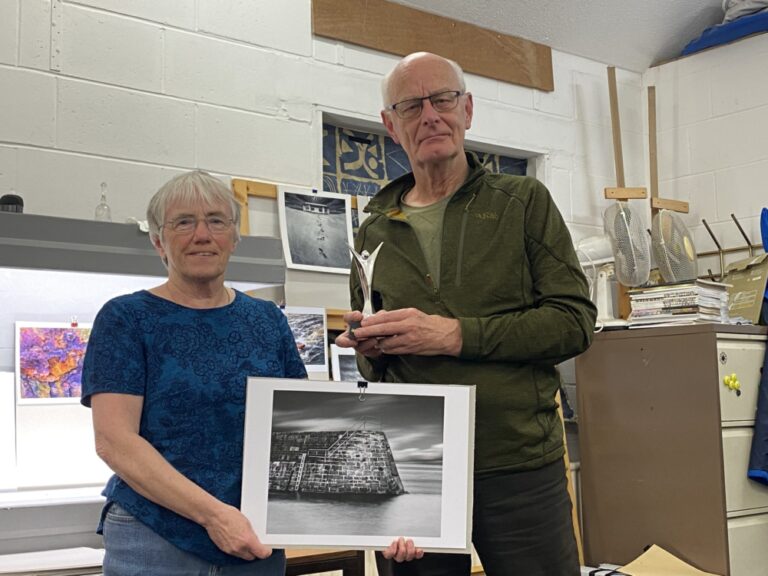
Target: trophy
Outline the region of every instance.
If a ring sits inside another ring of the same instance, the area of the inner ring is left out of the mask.
[[[349,247],[358,274],[364,302],[362,310],[363,317],[373,315],[371,292],[375,261],[383,243],[382,241],[371,254],[366,249],[360,253],[356,252],[352,246]],[[360,322],[350,322],[349,333],[351,338],[355,340],[354,329],[360,327]]]

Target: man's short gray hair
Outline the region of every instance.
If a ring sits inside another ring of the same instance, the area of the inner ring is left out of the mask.
[[[240,240],[239,228],[241,216],[239,203],[235,200],[234,195],[222,181],[201,170],[196,170],[181,174],[171,179],[160,188],[151,199],[147,208],[147,216],[150,238],[153,243],[161,237],[161,229],[165,221],[165,215],[168,208],[172,203],[191,204],[197,202],[207,205],[223,204],[229,207],[235,228],[235,239]]]
[[[417,57],[421,57],[431,53],[423,52],[418,52],[406,56],[398,62],[398,64],[383,77],[381,84],[381,92],[383,105],[386,110],[392,104],[389,93],[391,80],[395,74],[401,67]],[[454,71],[458,80],[460,89],[462,93],[466,91],[466,87],[463,69],[458,63],[450,59],[435,55],[448,63]]]

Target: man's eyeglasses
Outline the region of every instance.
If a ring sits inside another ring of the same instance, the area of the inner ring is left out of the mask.
[[[162,227],[170,228],[174,233],[181,234],[188,234],[192,232],[197,228],[198,222],[204,221],[209,231],[213,234],[219,234],[224,233],[231,229],[234,220],[217,215],[211,215],[203,218],[198,218],[190,216],[182,216],[170,221],[166,222]]]
[[[392,105],[388,108],[393,111],[402,119],[411,119],[420,115],[423,109],[425,99],[429,100],[433,108],[439,112],[446,112],[454,109],[458,102],[459,97],[465,93],[455,90],[442,92],[419,98],[407,99]]]

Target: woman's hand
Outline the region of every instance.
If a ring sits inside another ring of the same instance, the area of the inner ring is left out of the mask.
[[[225,553],[236,556],[245,560],[264,559],[269,557],[272,552],[271,548],[262,544],[248,520],[237,508],[224,504],[214,518],[204,524],[210,538]]]

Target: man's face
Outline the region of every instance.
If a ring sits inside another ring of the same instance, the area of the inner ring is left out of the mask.
[[[464,133],[471,125],[473,103],[471,94],[466,94],[459,97],[456,107],[449,111],[437,112],[429,100],[424,100],[421,113],[411,119],[402,119],[392,110],[382,111],[382,119],[389,134],[406,152],[412,166],[438,165],[449,162],[458,155],[463,153]],[[448,62],[431,55],[412,60],[393,74],[389,86],[389,103],[394,104],[407,100],[460,89],[459,81],[454,70]]]
[[[154,244],[161,257],[167,260],[169,278],[178,280],[185,283],[204,283],[213,281],[224,276],[229,258],[236,246],[236,232],[233,223],[224,231],[212,231],[206,223],[206,217],[230,222],[232,218],[229,207],[223,204],[209,205],[194,203],[190,205],[171,204],[165,212],[165,223],[161,232],[161,239]],[[194,228],[188,231],[175,231],[173,223],[195,220]]]

